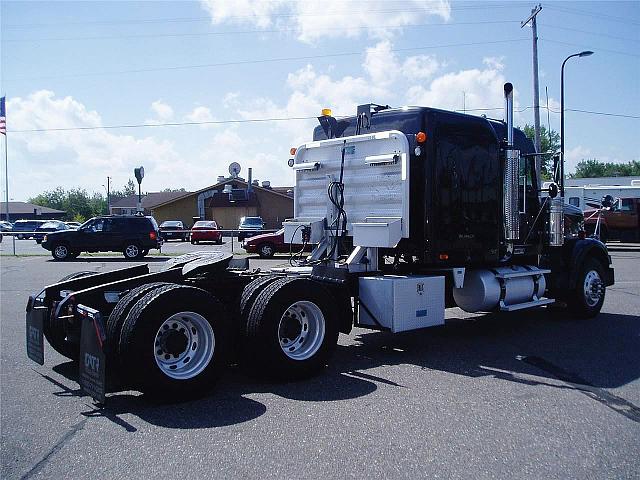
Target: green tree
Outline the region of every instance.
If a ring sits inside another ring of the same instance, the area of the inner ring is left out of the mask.
[[[80,188],[76,188],[66,191],[61,187],[57,187],[56,189],[44,192],[30,199],[29,202],[38,205],[65,211],[64,220],[83,221],[94,216],[102,214],[106,211],[106,200],[101,193],[94,193],[89,195],[85,189]]]
[[[541,140],[541,153],[545,153],[545,155],[541,156],[541,172],[542,178],[547,180],[552,178],[552,170],[553,166],[552,162],[553,154],[559,151],[560,147],[560,134],[554,130],[548,131],[545,126],[541,126],[540,134]],[[526,124],[522,130],[529,139],[534,140],[535,134],[535,129],[533,125]]]
[[[595,159],[584,159],[577,164],[575,173],[570,175],[570,178],[583,178],[629,176],[640,176],[640,161],[633,160],[627,163],[600,162]]]

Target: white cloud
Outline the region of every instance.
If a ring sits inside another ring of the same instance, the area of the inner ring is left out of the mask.
[[[232,1],[210,0],[201,0],[200,4],[210,16],[213,24],[220,24],[226,22],[240,24],[251,24],[261,28],[265,28],[272,25],[272,20],[271,16],[275,13],[283,6],[287,4],[286,0],[236,0]]]
[[[383,40],[373,47],[367,48],[365,59],[363,66],[365,71],[367,72],[374,83],[380,85],[390,85],[397,77],[400,71],[400,67],[392,50],[392,44],[387,40]]]
[[[499,70],[503,70],[504,68],[504,57],[500,56],[502,57],[487,57],[483,58],[483,63],[487,66],[492,69]]]
[[[373,47],[367,48],[363,68],[368,74],[372,82],[378,85],[387,87],[393,83],[401,76],[410,81],[423,80],[432,77],[438,70],[444,66],[437,59],[435,55],[425,55],[409,56],[402,63],[398,58],[393,50],[393,46],[391,42],[387,40],[382,40]]]
[[[113,176],[116,184],[123,183],[132,175],[133,167],[143,164],[148,172],[154,172],[147,186],[159,181],[158,188],[180,170],[180,159],[171,142],[148,136],[141,138],[102,129],[81,131],[57,131],[14,134],[9,149],[11,161],[11,195],[18,200],[59,186],[68,187],[84,186],[91,191],[100,191],[107,175]],[[102,125],[101,116],[72,97],[57,98],[53,91],[41,90],[23,98],[17,97],[10,100],[8,106],[11,110],[11,125],[14,130],[49,128],[54,125],[58,128],[85,127],[98,127]]]
[[[209,108],[202,106],[196,106],[193,111],[188,114],[184,117],[186,121],[191,122],[211,122],[215,120]],[[204,124],[199,127],[204,128],[215,127],[217,124]]]
[[[414,85],[407,90],[407,99],[411,104],[428,106],[450,110],[462,110],[464,101],[464,109],[469,110],[487,108],[498,108],[498,110],[483,112],[490,116],[501,116],[500,109],[504,103],[503,94],[503,86],[506,80],[500,68],[495,68],[495,63],[493,68],[463,70],[453,73],[448,73],[434,79],[427,88],[420,85]],[[516,91],[514,104],[517,110],[518,101]],[[477,111],[472,113],[479,114],[483,111]]]
[[[592,158],[594,157],[590,149],[583,146],[579,145],[569,149],[565,149],[565,172],[570,173],[574,172],[576,167],[578,163],[584,159]]]
[[[420,55],[416,56],[408,57],[403,64],[402,71],[404,76],[411,80],[423,80],[432,77],[438,70],[444,66],[437,59],[435,55]]]
[[[155,113],[158,119],[162,121],[168,121],[173,117],[174,113],[173,108],[169,105],[161,100],[157,100],[151,103],[151,110]]]
[[[347,2],[343,0],[326,0],[322,2],[273,0],[237,0],[233,2],[225,2],[217,0],[201,0],[202,7],[211,15],[212,23],[219,24],[225,22],[237,24],[248,24],[263,28],[276,26],[280,28],[292,28],[302,42],[312,42],[322,37],[355,37],[365,33],[374,38],[389,38],[392,32],[397,32],[398,27],[414,24],[432,16],[448,21],[451,15],[451,8],[448,0],[410,0],[399,5],[382,0],[371,0],[359,2]]]

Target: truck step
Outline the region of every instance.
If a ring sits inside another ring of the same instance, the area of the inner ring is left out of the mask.
[[[555,302],[555,299],[542,298],[544,299],[540,299],[528,302],[518,304],[508,305],[503,304],[503,302],[500,303],[500,311],[504,311],[508,312],[530,308],[551,304]]]

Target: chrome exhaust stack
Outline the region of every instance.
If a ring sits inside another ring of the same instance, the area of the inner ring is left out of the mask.
[[[518,183],[520,152],[514,149],[513,106],[513,87],[511,83],[504,84],[505,110],[505,116],[507,128],[507,143],[505,159],[503,188],[504,204],[504,226],[505,240],[511,241],[518,240],[520,235],[519,228]]]

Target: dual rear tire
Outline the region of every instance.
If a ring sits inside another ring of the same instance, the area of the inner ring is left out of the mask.
[[[199,288],[174,284],[148,284],[133,290],[123,297],[110,317],[107,328],[110,360],[115,364],[124,382],[161,401],[185,400],[201,395],[212,387],[228,362],[228,353],[230,333],[230,317],[224,305],[211,294]]]
[[[265,281],[258,291],[250,305],[241,306],[241,311],[245,322],[243,344],[243,362],[252,371],[271,378],[288,380],[303,378],[316,373],[325,366],[336,346],[339,330],[338,320],[339,314],[332,296],[323,285],[308,278],[282,278],[274,280]]]

